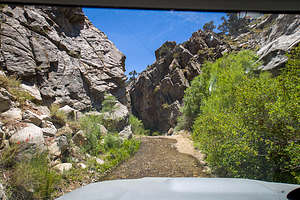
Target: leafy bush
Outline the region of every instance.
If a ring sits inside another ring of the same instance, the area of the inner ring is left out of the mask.
[[[4,76],[0,75],[0,86],[5,88],[6,89],[12,88],[16,88],[20,86],[21,82],[20,81],[16,79],[17,78],[13,76],[7,77],[9,76]]]
[[[4,148],[4,149],[0,151],[0,167],[3,168],[9,168],[15,165],[16,161],[15,157],[19,151],[20,149],[20,145],[16,144],[17,145],[11,145],[7,148]]]
[[[124,140],[117,149],[114,147],[106,149],[108,156],[105,157],[105,161],[107,161],[102,165],[95,166],[99,172],[104,172],[118,165],[125,160],[129,158],[139,149],[140,141],[133,139],[129,139],[131,140]]]
[[[298,46],[289,57],[288,63],[286,67],[278,77],[274,78],[267,72],[263,72],[259,75],[252,73],[251,68],[256,66],[255,62],[256,58],[252,53],[245,51],[235,54],[229,55],[217,60],[216,63],[207,63],[208,70],[205,90],[202,95],[206,97],[196,101],[192,101],[191,108],[200,109],[191,113],[199,113],[193,127],[193,139],[198,143],[200,148],[207,154],[207,161],[219,176],[223,176],[258,179],[294,183],[299,183],[299,169],[300,157],[298,152],[300,148],[299,123],[299,104],[300,100],[299,95],[299,71],[300,49]],[[192,100],[194,93],[187,93]],[[193,102],[201,102],[195,106]]]
[[[99,126],[102,122],[102,116],[96,115],[86,115],[80,119],[80,129],[84,132],[87,139],[87,143],[86,143],[82,146],[83,150],[92,155],[98,155],[101,150],[100,141],[102,134],[100,131],[100,126]]]
[[[177,128],[175,129],[179,130],[183,129],[190,130],[197,116],[202,112],[200,108],[204,101],[216,87],[216,81],[220,79],[228,80],[233,76],[238,73],[237,79],[243,75],[245,71],[249,71],[254,68],[258,65],[258,63],[254,65],[256,58],[253,52],[249,51],[243,51],[237,54],[227,55],[213,63],[209,62],[205,63],[201,74],[193,79],[190,87],[185,90],[185,94],[183,99],[184,105],[181,111],[182,115],[178,119]],[[238,84],[234,80],[232,84]]]
[[[105,112],[112,112],[114,110],[116,102],[117,102],[116,97],[110,94],[105,94],[104,97],[104,99],[102,103],[102,110],[100,111]]]
[[[50,107],[50,115],[53,122],[59,124],[63,126],[65,125],[67,121],[67,117],[66,113],[58,109],[61,107],[57,104],[52,104]]]
[[[151,136],[159,136],[163,134],[157,131],[155,131],[151,133]]]
[[[28,161],[23,161],[17,164],[13,171],[11,183],[14,191],[12,195],[16,194],[13,198],[18,199],[18,195],[20,195],[20,191],[24,190],[28,192],[33,192],[33,199],[51,199],[53,193],[56,185],[60,182],[61,176],[54,171],[50,169],[48,165],[47,154],[39,154],[34,157]]]
[[[106,150],[119,148],[120,147],[122,143],[121,139],[117,136],[111,135],[113,134],[109,134],[105,136],[104,139],[104,149]]]
[[[130,115],[129,118],[129,123],[131,124],[132,132],[137,135],[147,135],[149,134],[149,130],[145,130],[144,126],[141,120],[140,120],[136,117],[134,115]]]
[[[28,100],[34,102],[35,100],[35,98],[29,93],[23,89],[20,88],[20,86],[21,82],[14,76],[4,76],[0,75],[0,86],[3,87],[11,93],[21,105],[21,106],[25,105],[26,100]],[[37,103],[36,101],[35,103]]]

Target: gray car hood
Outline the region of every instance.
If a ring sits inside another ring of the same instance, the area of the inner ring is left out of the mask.
[[[132,179],[108,181],[93,183],[66,194],[56,200],[286,200],[286,197],[289,192],[299,187],[300,185],[277,183],[245,179],[227,178],[144,178],[140,179]]]

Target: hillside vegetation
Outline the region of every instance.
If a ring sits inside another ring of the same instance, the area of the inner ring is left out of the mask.
[[[192,128],[193,138],[197,147],[207,154],[207,161],[217,175],[223,177],[230,177],[247,178],[300,184],[300,144],[299,125],[300,117],[299,113],[300,107],[299,87],[300,63],[300,47],[296,47],[288,55],[288,62],[279,75],[274,77],[268,72],[255,71],[259,64],[254,53],[250,51],[243,51],[227,55],[213,62],[207,62],[201,74],[193,80],[191,86],[185,92],[182,114],[178,121],[177,129]]]

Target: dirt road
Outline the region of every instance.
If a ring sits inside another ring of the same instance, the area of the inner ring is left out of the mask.
[[[205,171],[207,167],[204,167],[203,157],[199,152],[195,151],[190,140],[185,137],[179,135],[177,136],[169,136],[147,137],[143,137],[139,138],[141,141],[140,149],[138,151],[134,156],[119,166],[104,178],[103,180],[128,179],[136,178],[149,177],[209,177],[210,175]]]

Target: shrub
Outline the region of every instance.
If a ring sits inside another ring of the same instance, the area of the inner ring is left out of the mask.
[[[121,139],[117,136],[111,135],[113,134],[109,134],[105,136],[104,139],[104,146],[105,150],[114,149],[119,148],[120,147],[122,143]]]
[[[256,57],[253,52],[249,51],[243,51],[237,54],[227,55],[213,63],[211,62],[207,62],[205,63],[201,74],[193,79],[190,87],[185,90],[185,94],[183,99],[184,105],[181,111],[182,115],[178,118],[178,122],[177,129],[184,129],[191,130],[193,123],[198,115],[203,111],[200,108],[204,101],[212,92],[215,89],[217,80],[223,79],[228,81],[236,75],[236,79],[242,76],[246,72],[244,71],[249,71],[259,65],[259,63],[254,64],[256,60]],[[230,87],[239,83],[234,81],[233,80],[232,85],[229,84]],[[223,74],[226,73],[226,75]]]
[[[162,135],[160,132],[156,131],[155,131],[150,134],[153,136],[158,136]]]
[[[0,152],[0,164],[1,168],[9,168],[15,165],[16,164],[16,160],[15,157],[19,151],[20,149],[20,145],[16,145],[11,145],[8,147],[4,149]]]
[[[255,56],[246,51],[224,57],[213,63],[207,64],[210,69],[209,74],[208,94],[206,98],[202,99],[196,120],[193,127],[193,138],[199,145],[202,151],[207,154],[207,161],[219,176],[224,176],[267,180],[294,183],[299,183],[299,166],[300,158],[298,153],[300,148],[299,127],[299,104],[300,100],[299,93],[299,71],[300,49],[298,46],[289,57],[287,66],[278,77],[274,78],[267,72],[263,72],[258,75],[251,72],[251,65],[255,67]]]
[[[129,158],[139,149],[140,141],[133,139],[129,139],[131,140],[124,140],[121,145],[117,148],[111,148],[106,150],[108,154],[109,155],[105,157],[106,162],[102,165],[98,165],[97,168],[98,172],[104,172],[109,170],[114,167],[118,165],[125,160]]]
[[[35,98],[30,94],[26,91],[22,90],[24,89],[16,88],[10,88],[8,91],[12,94],[21,105],[22,106],[24,106],[26,102],[26,100],[37,103],[38,102],[35,102]]]
[[[100,111],[105,112],[112,112],[114,110],[116,102],[117,102],[116,97],[110,94],[105,94],[104,97],[104,99],[102,103],[102,110]]]
[[[100,141],[102,134],[100,131],[100,126],[98,125],[102,123],[102,116],[96,115],[86,115],[80,119],[80,128],[85,134],[87,139],[87,143],[80,147],[84,150],[84,151],[96,156],[97,155],[98,155],[101,150]]]
[[[67,120],[67,116],[65,112],[59,110],[60,106],[57,104],[52,104],[50,107],[50,115],[52,119],[53,122],[59,124],[63,126],[66,124]]]
[[[18,196],[22,190],[33,193],[33,199],[51,199],[53,193],[56,185],[60,182],[61,176],[59,175],[48,166],[48,160],[46,154],[39,154],[34,157],[28,161],[24,161],[17,164],[13,172],[12,176],[11,185],[16,192],[12,192],[18,195],[13,197],[18,200]]]
[[[145,130],[142,121],[138,119],[138,118],[131,114],[129,117],[129,122],[131,126],[132,130],[133,133],[137,135],[147,135],[149,134],[149,130]]]
[[[34,102],[35,100],[35,98],[29,93],[23,89],[20,88],[20,86],[21,82],[14,76],[4,76],[0,75],[0,86],[3,87],[11,93],[21,105],[22,106],[24,106],[27,100]]]
[[[20,86],[21,82],[18,80],[17,80],[15,76],[9,76],[11,77],[5,76],[0,75],[0,86],[5,88],[6,89],[12,88],[16,88]]]

